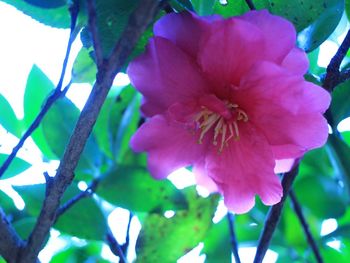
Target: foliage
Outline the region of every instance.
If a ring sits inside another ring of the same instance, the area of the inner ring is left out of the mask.
[[[206,254],[206,262],[231,262],[231,248],[228,223],[226,217],[214,224],[213,219],[220,198],[213,193],[206,198],[197,195],[195,188],[178,189],[168,180],[158,181],[153,179],[147,170],[145,155],[132,153],[128,144],[132,135],[144,120],[139,111],[140,97],[131,85],[112,87],[102,107],[101,111],[76,168],[74,180],[65,192],[60,202],[61,206],[78,195],[82,195],[81,185],[93,184],[97,186],[59,217],[53,226],[68,246],[54,255],[51,262],[110,262],[101,256],[103,248],[107,243],[106,236],[110,229],[107,218],[115,208],[120,207],[129,210],[141,222],[142,228],[136,244],[137,262],[173,262],[203,242],[202,254]],[[294,189],[312,233],[326,262],[347,262],[350,254],[350,211],[349,207],[350,179],[350,132],[338,133],[334,131],[325,147],[307,153],[302,160]],[[350,17],[350,1],[336,0],[262,0],[254,0],[257,9],[267,9],[274,14],[288,18],[298,31],[298,45],[309,53],[311,68],[306,78],[318,83],[326,71],[317,64],[320,46],[335,31],[344,12]],[[31,137],[42,154],[43,161],[48,162],[62,159],[76,123],[81,112],[66,96],[60,96]],[[24,118],[19,119],[11,105],[4,96],[0,94],[0,125],[19,139],[29,127],[47,99],[55,91],[55,85],[37,65],[33,65],[28,76],[23,100]],[[270,248],[279,254],[278,262],[314,262],[314,258],[299,221],[289,201],[284,210]],[[0,188],[0,205],[20,237],[26,240],[34,226],[50,187],[49,183],[13,187],[26,203],[23,211],[16,207],[12,199]],[[106,0],[96,0],[98,34],[101,40],[103,56],[108,57],[129,21],[129,17],[140,1]],[[31,0],[1,0],[43,24],[57,28],[69,28],[70,18],[68,7],[73,1],[55,0],[51,1]],[[75,59],[72,71],[72,83],[95,84],[97,70],[91,36],[87,22],[85,1],[80,1],[81,7],[79,18],[83,46]],[[171,0],[168,5],[175,11],[189,10],[204,16],[214,14],[229,17],[249,11],[245,0],[228,1],[226,5],[217,0]],[[236,231],[239,247],[256,246],[268,209],[259,202],[248,214],[235,216]],[[329,112],[334,123],[333,128],[350,115],[350,80],[337,87],[332,95],[333,99]],[[4,184],[33,165],[17,156],[0,181]],[[152,34],[151,24],[140,38],[127,61],[121,68],[125,71],[129,61],[141,53]],[[322,223],[328,218],[335,218],[339,225],[337,229],[322,237],[320,233]],[[340,241],[340,250],[332,249],[327,243],[334,240]],[[0,153],[0,165],[8,158],[8,153]],[[169,209],[176,214],[170,218],[163,216]],[[81,244],[71,243],[72,236],[81,239]],[[166,12],[160,11],[157,18],[163,16]]]

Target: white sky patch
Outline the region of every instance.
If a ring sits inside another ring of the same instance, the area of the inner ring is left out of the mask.
[[[337,51],[339,47],[339,45],[333,41],[327,40],[320,46],[320,51],[318,59],[318,63],[317,63],[319,67],[324,67],[325,69],[328,65],[331,59],[335,54]]]
[[[175,171],[168,176],[168,178],[178,189],[182,189],[196,184],[195,178],[193,173],[187,169],[186,168],[182,168]]]
[[[241,262],[248,263],[252,263],[254,259],[256,252],[256,247],[242,247],[244,248],[239,248],[239,251],[238,251],[241,261]],[[262,262],[265,263],[274,263],[276,262],[278,258],[278,254],[275,252],[269,249],[270,250],[267,250],[266,254]],[[233,255],[232,257],[232,262],[235,262]]]

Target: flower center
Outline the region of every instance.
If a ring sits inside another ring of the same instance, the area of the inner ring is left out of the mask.
[[[243,110],[236,104],[225,102],[227,109],[230,114],[228,117],[226,113],[225,116],[211,110],[204,106],[202,106],[202,110],[196,115],[194,119],[197,125],[197,128],[200,129],[200,135],[198,143],[201,144],[205,135],[213,128],[214,130],[213,145],[218,145],[218,138],[220,142],[219,152],[222,152],[223,148],[228,145],[228,142],[232,139],[239,140],[240,136],[238,123],[241,121],[246,122],[248,121],[248,116],[244,110]]]

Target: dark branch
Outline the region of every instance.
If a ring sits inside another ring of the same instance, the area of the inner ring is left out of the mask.
[[[227,217],[229,224],[229,228],[231,245],[231,249],[234,256],[235,260],[236,263],[241,263],[241,262],[238,251],[238,244],[235,233],[234,220],[234,216],[229,212],[227,213]]]
[[[96,22],[97,17],[96,13],[95,2],[94,0],[89,0],[87,1],[88,15],[88,19],[89,31],[90,31],[93,43],[96,61],[96,65],[97,64],[99,68],[103,63],[103,54],[101,44],[99,38],[97,26],[97,20]]]
[[[317,245],[309,229],[308,223],[307,223],[305,218],[302,212],[302,209],[297,199],[293,190],[291,190],[289,194],[293,207],[298,218],[301,224],[308,241],[309,245],[310,245],[313,252],[318,263],[324,263]]]
[[[248,6],[251,10],[256,10],[255,6],[252,1],[253,0],[245,0]]]
[[[70,53],[72,45],[76,37],[79,30],[76,30],[76,23],[79,10],[79,6],[75,2],[79,1],[74,1],[75,4],[72,4],[69,9],[71,14],[70,36],[68,41],[67,48],[60,76],[59,81],[54,91],[47,99],[39,114],[38,115],[13,149],[11,153],[7,158],[0,168],[0,178],[4,174],[13,160],[16,156],[18,152],[22,147],[27,139],[35,130],[38,127],[48,111],[55,102],[58,99],[65,94],[71,83],[69,83],[62,91],[62,87],[65,74]]]
[[[126,263],[127,261],[124,255],[123,251],[121,247],[115,238],[110,230],[109,230],[106,236],[107,242],[113,254],[119,257],[120,261],[118,262],[122,263]]]
[[[349,30],[345,38],[336,53],[331,60],[327,68],[326,75],[325,79],[324,80],[323,87],[330,92],[332,92],[335,87],[341,82],[341,79],[340,66],[350,46],[350,30]]]
[[[259,239],[257,250],[254,260],[254,263],[261,263],[265,255],[268,248],[274,232],[276,228],[279,221],[284,204],[287,197],[291,188],[293,182],[295,178],[298,173],[299,165],[299,160],[297,160],[293,168],[290,172],[284,174],[282,179],[283,195],[281,201],[277,204],[271,207],[266,218],[263,231]]]
[[[5,214],[3,210],[0,208],[0,255],[8,262],[16,262],[17,252],[18,254],[19,249],[23,244],[23,242],[19,237],[16,232],[13,228],[11,224],[7,219]]]
[[[63,194],[74,178],[74,171],[76,167],[87,140],[97,119],[98,115],[108,93],[116,74],[123,66],[137,41],[147,26],[154,18],[159,9],[158,0],[144,0],[131,16],[124,32],[116,45],[110,58],[103,66],[98,68],[98,76],[88,100],[80,115],[64,154],[47,196],[44,201],[39,217],[34,228],[29,237],[27,246],[23,249],[21,259],[18,263],[29,263],[34,262],[51,228],[55,221],[61,198]]]

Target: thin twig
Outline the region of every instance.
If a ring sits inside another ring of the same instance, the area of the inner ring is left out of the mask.
[[[307,238],[307,240],[312,249],[316,259],[318,263],[324,263],[317,245],[309,229],[308,223],[307,223],[302,211],[302,209],[297,199],[293,190],[291,190],[289,194],[293,207],[298,218],[301,224],[305,234]]]
[[[42,120],[45,116],[48,111],[55,102],[58,99],[65,94],[69,87],[71,83],[69,83],[62,91],[62,87],[65,74],[72,45],[77,36],[76,23],[79,10],[78,1],[74,1],[74,5],[73,3],[69,8],[71,16],[70,34],[65,55],[59,80],[55,90],[47,99],[42,108],[40,112],[27,130],[23,135],[17,144],[13,149],[11,153],[7,158],[0,168],[0,178],[5,172],[16,156],[18,152],[23,146],[26,140],[27,140],[40,124]]]
[[[274,232],[276,228],[279,221],[284,204],[287,197],[291,188],[293,182],[295,178],[298,173],[299,165],[299,160],[297,160],[294,166],[290,172],[284,174],[282,179],[283,195],[281,201],[277,204],[271,207],[266,218],[263,230],[259,239],[258,245],[256,253],[254,260],[254,263],[261,263],[265,255],[268,248]]]
[[[350,31],[349,29],[345,38],[336,53],[331,60],[328,66],[327,67],[326,75],[324,80],[323,87],[330,92],[332,92],[335,87],[339,84],[341,79],[340,66],[350,46]]]
[[[107,241],[110,248],[110,249],[114,255],[118,256],[120,260],[119,262],[122,263],[127,263],[127,261],[124,255],[123,251],[121,247],[113,235],[111,231],[112,230],[109,230],[106,236]]]
[[[241,263],[240,257],[238,251],[238,244],[237,239],[235,233],[234,220],[234,216],[229,212],[227,213],[227,217],[229,224],[229,228],[231,245],[231,249],[234,256],[235,260],[236,263]]]
[[[95,191],[99,183],[99,181],[100,180],[96,179],[92,181],[92,182],[85,191],[83,191],[79,193],[75,196],[69,200],[59,208],[56,215],[56,219],[64,213],[79,201],[84,198],[92,196],[92,195]]]
[[[245,0],[248,6],[251,10],[256,10],[254,3],[253,4],[252,0]]]
[[[19,237],[9,221],[8,221],[4,212],[0,207],[0,255],[8,262],[16,262],[16,259],[19,248],[23,245],[23,241]]]
[[[63,194],[74,178],[74,171],[76,167],[87,140],[95,123],[101,108],[112,85],[113,80],[118,71],[121,69],[137,41],[148,25],[154,18],[159,9],[159,4],[157,0],[143,0],[131,16],[125,29],[115,47],[112,54],[107,63],[98,68],[97,78],[91,93],[80,115],[57,171],[48,194],[45,199],[38,219],[29,237],[27,245],[22,251],[20,260],[17,263],[30,263],[34,262],[49,233],[50,229],[55,221],[61,198]]]
[[[103,63],[104,57],[103,59],[103,54],[101,44],[99,40],[99,38],[96,18],[97,20],[95,1],[93,0],[88,0],[87,2],[88,16],[88,21],[89,29],[92,38],[95,55],[96,61],[96,63],[100,68]]]

